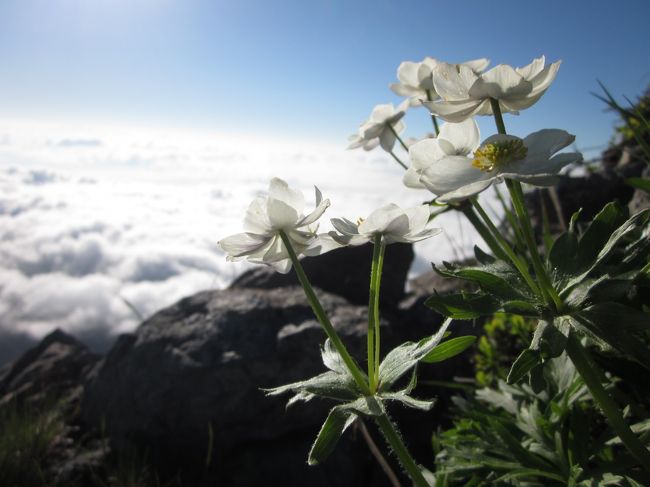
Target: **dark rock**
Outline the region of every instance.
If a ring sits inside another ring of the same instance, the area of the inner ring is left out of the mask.
[[[198,482],[197,472],[203,472],[212,430],[212,461],[219,485],[264,485],[270,478],[282,485],[370,485],[369,469],[362,466],[374,461],[359,440],[336,451],[331,460],[317,468],[306,467],[306,455],[331,405],[322,400],[285,409],[287,397],[266,397],[261,389],[307,378],[323,371],[319,351],[324,335],[299,287],[286,287],[270,290],[240,288],[200,293],[158,313],[141,325],[135,334],[122,336],[106,357],[95,378],[87,387],[82,408],[83,419],[95,426],[102,425],[117,450],[134,446],[150,454],[150,458],[157,466],[179,468],[194,472],[193,482]],[[365,346],[366,310],[329,293],[319,292],[322,304],[353,355],[360,356]]]
[[[75,402],[80,396],[82,383],[99,360],[99,356],[93,353],[83,344],[73,337],[60,330],[55,330],[44,338],[38,345],[24,353],[19,359],[3,368],[0,372],[0,404],[5,404],[11,401],[28,402],[33,406],[46,400],[63,400],[67,402]]]
[[[315,258],[306,258],[301,261],[307,275],[314,286],[347,299],[352,304],[367,304],[373,245],[367,244],[362,246],[340,248]],[[393,244],[386,247],[382,283],[382,306],[386,309],[395,309],[404,294],[404,284],[414,256],[412,244]],[[294,272],[285,275],[277,273],[271,268],[261,266],[244,273],[231,284],[230,288],[254,288],[269,289],[300,285]]]

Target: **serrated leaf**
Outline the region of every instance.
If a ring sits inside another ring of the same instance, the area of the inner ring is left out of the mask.
[[[430,352],[422,358],[422,362],[427,363],[433,363],[440,362],[457,355],[461,353],[473,344],[476,340],[476,336],[464,336],[460,337],[457,337],[439,344]]]
[[[489,315],[499,310],[499,303],[494,300],[491,296],[482,294],[473,294],[459,293],[461,294],[437,295],[437,294],[430,297],[425,301],[425,305],[433,309],[444,316],[455,319],[462,320],[466,320],[478,318],[482,316]]]
[[[332,452],[335,448],[340,438],[345,431],[356,419],[356,414],[344,405],[334,407],[331,411],[323,424],[311,449],[308,456],[308,464],[313,466],[318,464],[325,460]]]
[[[512,365],[507,377],[507,384],[515,384],[525,377],[530,371],[530,370],[541,362],[541,356],[537,351],[530,349],[524,349]]]
[[[439,344],[452,320],[448,317],[442,324],[437,333],[416,343],[410,342],[405,343],[397,347],[389,352],[381,363],[379,369],[379,392],[388,391],[396,381],[412,368],[425,356]]]

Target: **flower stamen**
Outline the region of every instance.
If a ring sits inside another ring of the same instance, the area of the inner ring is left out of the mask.
[[[525,159],[528,150],[521,139],[515,139],[486,144],[475,151],[472,165],[478,169],[487,172],[491,172],[498,166],[502,166],[516,161]]]

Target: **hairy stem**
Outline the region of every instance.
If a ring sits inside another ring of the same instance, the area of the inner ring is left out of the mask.
[[[415,462],[404,443],[400,435],[386,414],[374,417],[375,421],[389,444],[392,448],[399,460],[402,466],[408,474],[416,487],[429,487],[428,483],[423,476],[418,466]]]
[[[385,248],[385,244],[382,235],[376,235],[374,241],[374,246],[369,299],[369,333],[371,327],[373,328],[374,344],[373,359],[374,357],[373,370],[373,374],[370,378],[370,390],[374,393],[379,380],[380,350],[380,331],[379,300],[382,274]]]
[[[279,234],[288,252],[298,278],[304,290],[306,296],[319,322],[333,345],[343,360],[358,386],[364,394],[370,395],[371,393],[363,373],[355,361],[349,353],[335,330],[314,291],[295,252],[290,241],[285,232],[281,230]]]
[[[632,431],[625,421],[621,410],[600,382],[596,364],[589,357],[579,340],[574,334],[570,334],[566,350],[571,360],[587,386],[592,396],[602,409],[610,424],[628,450],[646,470],[650,470],[650,452],[641,442]]]
[[[540,256],[538,248],[527,210],[525,206],[522,187],[519,181],[508,179],[506,183],[509,190],[515,211],[523,231],[523,235],[532,258],[532,261],[540,287],[549,305],[554,305],[559,312],[563,307],[563,303],[557,292],[552,285]]]

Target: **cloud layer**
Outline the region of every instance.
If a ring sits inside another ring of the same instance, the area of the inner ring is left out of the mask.
[[[187,295],[206,289],[225,287],[247,264],[226,262],[215,241],[240,230],[244,212],[254,196],[265,191],[272,176],[279,176],[311,195],[315,183],[333,203],[326,216],[345,216],[353,220],[390,201],[403,206],[416,204],[430,197],[427,193],[409,191],[401,185],[401,169],[381,153],[344,152],[341,148],[264,140],[259,138],[113,128],[82,128],[0,121],[0,274],[0,342],[12,345],[0,348],[0,364],[22,352],[31,339],[37,339],[57,327],[77,335],[98,350],[105,348],[116,334],[132,330],[145,317]],[[467,252],[475,237],[452,213],[440,220],[447,234],[418,246],[415,271],[428,269],[428,261],[454,258],[454,252]]]

